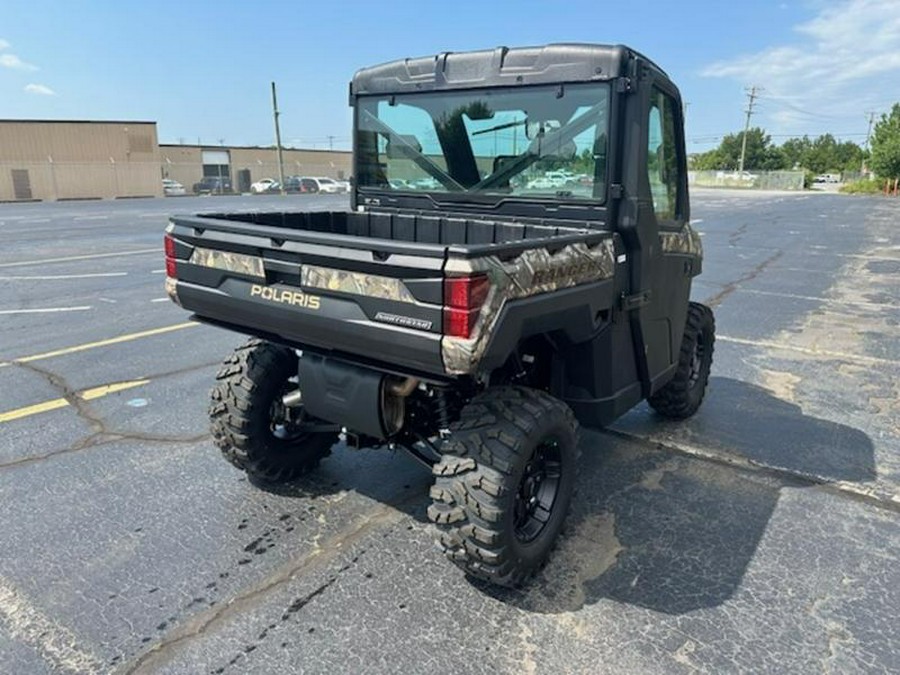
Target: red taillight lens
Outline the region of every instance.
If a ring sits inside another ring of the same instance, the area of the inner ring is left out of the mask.
[[[449,277],[444,280],[444,302],[445,306],[461,309],[469,309],[480,308],[486,298],[489,287],[489,281],[487,275],[476,275],[478,276],[454,277]]]
[[[176,248],[174,238],[170,235],[165,235],[164,240],[165,256],[173,258],[176,256]]]
[[[173,278],[177,276],[177,265],[175,257],[176,251],[175,241],[168,233],[164,238],[164,243],[166,267],[166,275]]]
[[[480,313],[480,309],[470,310],[466,310],[444,307],[444,333],[449,336],[465,338],[469,338]]]
[[[460,277],[447,277],[444,281],[444,333],[449,336],[465,338],[470,337],[479,316],[481,307],[486,299],[490,287],[488,277],[483,275]]]

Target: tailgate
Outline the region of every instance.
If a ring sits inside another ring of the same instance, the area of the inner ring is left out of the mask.
[[[271,335],[293,344],[323,351],[342,352],[400,367],[437,374],[444,374],[441,350],[442,312],[442,271],[446,255],[446,246],[309,232],[291,232],[281,228],[197,218],[173,218],[166,232],[173,238],[177,297],[181,305],[204,319],[222,323],[251,334]]]

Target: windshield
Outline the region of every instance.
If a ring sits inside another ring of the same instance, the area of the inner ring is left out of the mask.
[[[398,191],[422,191],[455,194],[481,193],[534,197],[564,197],[603,200],[605,195],[609,94],[608,84],[596,83],[453,92],[444,92],[359,98],[357,117],[357,172],[359,188]]]

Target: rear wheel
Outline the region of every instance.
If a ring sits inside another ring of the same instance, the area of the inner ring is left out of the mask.
[[[299,359],[291,349],[258,339],[251,339],[225,359],[216,377],[218,382],[212,391],[209,412],[213,438],[226,460],[252,477],[264,482],[275,483],[290,481],[312,470],[338,440],[337,431],[321,431],[323,423],[305,415],[302,405],[287,407],[283,401],[285,395],[298,389],[297,375]]]
[[[690,302],[689,306],[684,334],[675,375],[665,386],[648,399],[648,403],[661,415],[675,419],[684,419],[693,415],[699,408],[703,400],[707,386],[713,357],[715,334],[715,323],[713,314],[711,309],[699,303]]]
[[[561,529],[572,496],[576,472],[578,425],[571,410],[563,403],[544,392],[527,388],[502,386],[490,389],[475,398],[463,409],[459,421],[451,426],[451,436],[442,449],[442,459],[434,467],[435,482],[428,514],[440,531],[439,543],[449,559],[471,576],[505,586],[518,586],[528,579],[546,560]]]

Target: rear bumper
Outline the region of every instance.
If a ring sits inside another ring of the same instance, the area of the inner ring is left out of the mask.
[[[364,356],[367,360],[389,364],[394,369],[402,369],[444,377],[445,371],[441,354],[441,335],[373,321],[368,318],[357,304],[342,298],[321,296],[318,308],[303,307],[277,303],[249,296],[249,283],[230,278],[219,289],[177,280],[177,297],[184,308],[197,314],[199,318],[240,330],[249,334],[272,336],[300,348],[309,347],[320,353],[332,353]]]

